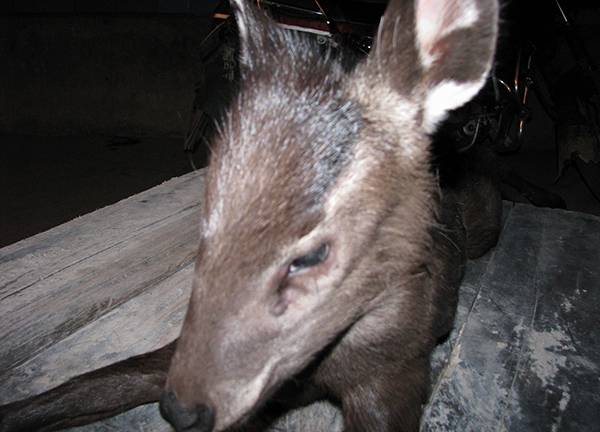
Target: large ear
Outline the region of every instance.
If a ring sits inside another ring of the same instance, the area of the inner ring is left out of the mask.
[[[423,125],[428,132],[432,132],[448,111],[459,107],[474,97],[483,85],[492,64],[496,43],[498,12],[497,0],[391,0],[381,21],[369,67],[376,68],[378,76],[383,76],[394,90],[406,97],[417,97],[423,111]]]

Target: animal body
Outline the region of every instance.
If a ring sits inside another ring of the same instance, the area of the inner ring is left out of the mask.
[[[290,383],[302,383],[293,391],[307,401],[326,396],[342,407],[345,431],[417,431],[422,408],[427,399],[430,354],[437,340],[450,332],[465,260],[482,254],[498,239],[501,201],[490,180],[471,169],[442,181],[432,167],[431,136],[447,113],[469,101],[481,89],[492,64],[497,28],[497,3],[493,0],[391,0],[383,17],[371,55],[349,70],[338,57],[324,53],[306,37],[279,28],[249,2],[233,0],[241,43],[241,87],[213,144],[214,151],[207,174],[200,242],[190,303],[179,340],[161,349],[82,376],[40,396],[0,408],[0,431],[47,430],[89,422],[160,398],[161,411],[177,431],[225,431],[247,426],[257,411]]]

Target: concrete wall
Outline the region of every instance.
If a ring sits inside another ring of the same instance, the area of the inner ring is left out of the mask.
[[[202,78],[200,43],[209,28],[209,19],[191,16],[175,15],[128,15],[0,15],[0,134],[21,134],[63,135],[67,134],[182,135],[186,129],[193,98],[194,83]]]

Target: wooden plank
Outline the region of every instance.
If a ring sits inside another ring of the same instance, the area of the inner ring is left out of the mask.
[[[25,362],[0,375],[0,404],[24,398],[53,388],[73,377],[102,367],[132,356],[144,353],[165,345],[178,336],[188,302],[193,272],[193,264],[191,263],[152,288],[124,303],[98,319],[81,328],[69,336],[53,344]]]
[[[43,392],[59,385],[72,377],[163,346],[178,336],[188,302],[193,272],[193,264],[189,264],[141,295],[135,297],[64,339],[46,349],[24,363],[0,376],[0,405]],[[74,432],[93,432],[142,430],[146,432],[168,432],[173,430],[160,416],[157,404],[149,404],[129,411],[118,416],[88,425],[70,429]]]
[[[486,273],[494,254],[495,249],[493,249],[478,259],[468,261],[465,270],[465,274],[459,290],[459,300],[456,313],[453,330],[446,340],[436,347],[431,357],[431,381],[432,391],[437,385],[438,378],[446,365],[451,353],[467,320],[468,316],[471,311],[476,298],[482,287]],[[502,232],[504,231],[511,212],[513,208],[513,203],[503,202],[502,227]]]
[[[427,409],[422,429],[434,431],[476,430],[555,430],[559,428],[571,430],[592,430],[593,411],[600,407],[600,398],[597,391],[600,350],[592,341],[598,339],[598,324],[600,277],[600,219],[592,216],[518,205],[512,210],[499,244],[490,262],[477,297],[459,334],[447,366],[440,377]],[[576,390],[585,397],[574,397]]]
[[[149,289],[187,265],[194,259],[197,247],[199,202],[192,203],[200,194],[192,188],[192,182],[178,191],[179,199],[171,202],[172,195],[161,186],[119,203],[117,210],[112,212],[102,210],[91,214],[53,230],[41,238],[42,248],[30,243],[7,248],[9,253],[2,253],[5,258],[12,256],[18,261],[28,261],[21,254],[25,251],[51,250],[49,261],[61,264],[57,270],[51,272],[48,266],[41,265],[38,273],[33,267],[36,261],[43,258],[43,253],[23,264],[30,267],[17,282],[10,275],[8,284],[13,286],[4,290],[0,305],[0,373],[25,361],[48,346],[66,337],[124,302]],[[178,202],[175,206],[167,205],[169,212],[158,210],[159,215],[154,217],[142,216],[143,223],[125,222],[143,212],[142,207],[162,208],[163,203]],[[186,176],[187,180],[194,180],[197,189],[202,187],[197,173],[194,178]],[[113,224],[118,228],[113,231],[107,229],[105,244],[100,239],[105,237],[103,229]],[[93,238],[79,235],[84,228],[95,234]],[[33,280],[18,289],[16,285],[26,279]],[[69,239],[76,245],[69,248]],[[79,246],[83,248],[78,257]]]
[[[4,340],[0,348],[0,371],[10,368],[24,361],[45,347],[71,334],[82,326],[96,319],[120,304],[150,288],[187,265],[194,259],[197,245],[197,232],[196,223],[198,219],[196,212],[185,212],[158,225],[156,230],[146,230],[124,243],[118,245],[44,279],[18,294],[3,299],[0,320],[0,340]]]
[[[111,247],[126,241],[140,232],[190,207],[199,206],[203,185],[204,170],[178,177],[134,196],[80,217],[42,233],[0,249],[0,299],[24,289],[45,278]]]
[[[66,429],[65,432],[114,432],[118,431],[161,432],[173,432],[173,428],[161,417],[157,403],[141,406],[111,418],[88,425]]]
[[[583,431],[600,430],[597,414],[600,407],[600,308],[600,219],[579,217],[575,224],[573,218],[565,219],[560,212],[545,212],[543,219],[543,230],[535,280],[535,309],[525,332],[518,365],[510,392],[508,415],[503,419],[506,430],[568,430]],[[539,213],[528,207],[523,209],[524,218],[539,218]]]

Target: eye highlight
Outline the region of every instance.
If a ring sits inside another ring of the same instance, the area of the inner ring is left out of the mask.
[[[288,270],[288,274],[294,274],[311,267],[313,267],[321,263],[327,259],[329,252],[329,245],[326,243],[324,243],[316,249],[305,255],[295,259],[290,265]]]

